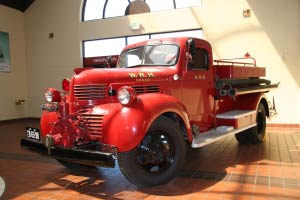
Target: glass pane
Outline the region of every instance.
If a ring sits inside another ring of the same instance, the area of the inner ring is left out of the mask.
[[[85,57],[107,56],[110,55],[119,55],[124,47],[125,47],[125,38],[117,38],[115,39],[109,39],[90,41],[85,41],[84,43],[84,47]]]
[[[107,4],[105,12],[105,16],[104,18],[114,17],[119,16],[123,16],[125,15],[125,11],[127,7],[129,4],[128,0],[109,0]]]
[[[146,46],[145,55],[144,65],[174,65],[176,62],[177,55],[179,48],[178,46],[174,45],[158,45],[154,46]]]
[[[128,37],[127,40],[128,45],[144,41],[149,39],[149,35],[144,35],[140,36],[136,36]]]
[[[190,37],[201,38],[199,39],[203,38],[202,31],[203,30],[193,30],[191,31],[185,31],[173,32],[157,34],[153,34],[151,35],[151,39],[163,38],[178,37]]]
[[[176,0],[176,8],[182,8],[194,6],[200,6],[202,2],[202,0]]]
[[[146,0],[146,3],[149,5],[150,9],[151,12],[156,11],[169,10],[174,9],[174,7],[173,0]]]
[[[159,65],[164,66],[170,66],[176,64],[179,50],[179,47],[176,45],[163,44],[161,45],[151,45],[143,47],[140,47],[128,50],[127,51],[122,53],[119,59],[119,67],[122,68],[139,66],[140,65],[155,66]]]
[[[122,53],[119,60],[119,67],[122,68],[130,67],[142,64],[143,55],[144,51],[144,47],[140,47],[138,48],[132,49]]]
[[[84,13],[84,18],[83,20],[85,21],[97,19],[102,19],[102,15],[105,1],[103,0],[86,0],[86,3]]]

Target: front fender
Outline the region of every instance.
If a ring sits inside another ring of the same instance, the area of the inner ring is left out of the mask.
[[[168,112],[176,113],[182,119],[185,124],[186,128],[190,131],[188,116],[186,111],[183,105],[175,98],[171,96],[159,93],[154,93],[150,94],[145,94],[138,96],[136,101],[129,107],[125,107],[118,103],[105,104],[97,106],[93,109],[92,114],[104,114],[103,127],[104,143],[110,144],[116,146],[120,152],[123,152],[131,150],[137,146],[141,141],[144,137],[148,129],[151,125],[155,119],[156,119],[161,115]]]

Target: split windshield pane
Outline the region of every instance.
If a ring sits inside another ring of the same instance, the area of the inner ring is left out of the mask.
[[[179,50],[179,47],[176,45],[166,44],[162,44],[160,45],[150,45],[143,47],[139,47],[134,49],[126,50],[128,51],[122,53],[119,60],[119,66],[117,67],[124,68],[138,66],[142,65],[147,66],[171,66],[176,64]]]

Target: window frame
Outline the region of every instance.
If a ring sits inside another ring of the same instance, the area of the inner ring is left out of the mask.
[[[148,34],[132,35],[126,36],[110,37],[97,39],[87,40],[82,40],[81,44],[82,48],[82,53],[83,67],[87,66],[86,65],[85,62],[85,58],[90,58],[85,56],[86,55],[85,50],[85,42],[93,41],[104,40],[112,39],[123,38],[125,39],[125,45],[124,47],[128,45],[128,39],[129,37],[142,36],[149,36],[147,40],[152,39],[152,36],[158,34],[165,34],[177,32],[188,32],[197,31],[201,31],[201,34],[198,38],[202,39],[203,37],[203,29],[201,28],[198,28],[194,29],[189,29],[177,31],[158,32],[154,33]],[[99,55],[99,57],[101,56],[103,55]],[[188,35],[187,37],[189,37]],[[118,55],[120,55],[119,53]],[[113,56],[112,54],[111,56]]]
[[[103,7],[102,13],[101,16],[103,18],[99,18],[93,19],[85,20],[86,6],[88,0],[84,0],[82,5],[81,16],[81,21],[84,22],[96,20],[107,19],[117,17],[121,17],[125,16],[125,9],[124,11],[124,15],[120,16],[116,16],[110,17],[105,18],[105,16],[107,5],[109,0],[105,0]],[[162,10],[154,11],[149,11],[152,12],[158,12],[162,11],[173,10],[192,7],[198,6],[201,6],[202,4],[202,0],[199,0],[199,5],[189,5],[182,7],[177,8],[176,0],[170,0],[173,4],[173,9]],[[133,0],[127,0],[129,5]],[[143,1],[147,3],[147,0],[145,0]]]

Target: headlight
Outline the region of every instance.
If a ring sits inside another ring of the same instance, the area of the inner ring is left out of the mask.
[[[126,86],[121,88],[118,91],[117,97],[118,97],[119,102],[123,105],[129,105],[136,99],[136,95],[134,89],[130,87]]]
[[[45,100],[48,102],[52,102],[53,96],[51,91],[49,90],[48,89],[45,93]]]
[[[60,92],[55,89],[51,88],[48,88],[45,92],[45,100],[50,103],[51,102],[59,102],[61,101],[61,97]]]

